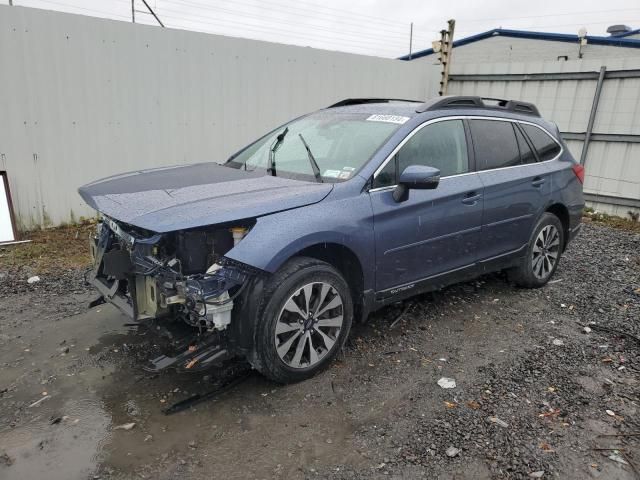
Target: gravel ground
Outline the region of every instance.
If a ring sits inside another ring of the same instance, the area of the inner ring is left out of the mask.
[[[125,320],[109,306],[85,313],[82,306],[91,293],[82,286],[80,268],[46,276],[33,286],[26,283],[25,272],[0,270],[0,478],[119,478],[319,478],[342,479],[401,478],[483,479],[487,478],[640,479],[640,234],[588,223],[563,258],[552,283],[540,290],[515,289],[499,274],[415,298],[375,313],[366,324],[355,326],[346,349],[330,370],[304,383],[280,387],[255,375],[223,397],[178,415],[165,417],[159,409],[193,393],[207,391],[217,372],[206,375],[144,374],[140,367],[156,344],[145,329],[123,327]],[[437,384],[442,377],[454,379],[457,386],[446,390]],[[130,431],[113,428],[128,422],[137,424]],[[46,395],[52,398],[34,407],[29,406]]]

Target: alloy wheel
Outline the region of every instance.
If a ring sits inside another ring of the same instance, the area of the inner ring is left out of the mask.
[[[535,241],[532,252],[532,269],[535,277],[542,280],[547,278],[553,270],[560,254],[560,237],[558,229],[553,225],[546,225],[540,232]]]
[[[294,292],[285,303],[278,316],[275,332],[275,344],[278,355],[285,364],[293,368],[309,368],[319,363],[332,349],[337,342],[343,325],[344,313],[344,307],[342,298],[336,289],[328,283],[320,282],[315,282],[304,285]]]

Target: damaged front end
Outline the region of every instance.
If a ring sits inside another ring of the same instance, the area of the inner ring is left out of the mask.
[[[228,328],[231,323],[234,299],[242,293],[250,279],[258,273],[254,268],[223,257],[227,252],[240,242],[252,226],[252,222],[236,222],[231,225],[221,225],[197,229],[157,234],[119,223],[105,216],[99,224],[90,244],[94,264],[86,279],[100,292],[101,298],[91,305],[109,301],[135,322],[159,320],[168,323],[177,321],[193,327],[182,341],[176,342],[184,350],[175,355],[162,356],[152,361],[151,371],[173,366],[186,369],[202,368],[230,357]]]

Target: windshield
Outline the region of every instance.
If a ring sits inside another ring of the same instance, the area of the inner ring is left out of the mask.
[[[322,111],[291,122],[260,139],[227,161],[226,166],[245,169],[250,171],[263,170],[271,174],[270,163],[274,163],[277,176],[315,181],[314,166],[306,147],[308,146],[312,157],[317,165],[323,182],[336,182],[348,180],[366,163],[400,125],[397,121],[393,122],[384,120],[388,116],[367,114],[341,113]],[[287,128],[289,129],[278,143],[278,138]],[[276,152],[269,153],[277,143]]]

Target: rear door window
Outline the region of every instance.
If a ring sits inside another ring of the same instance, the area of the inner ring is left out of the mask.
[[[534,146],[541,161],[551,160],[559,154],[561,150],[561,148],[559,144],[545,132],[542,129],[532,125],[522,124],[522,127]]]
[[[514,127],[511,122],[495,120],[470,120],[470,126],[475,152],[478,170],[486,170],[521,165],[520,153],[515,134]]]

